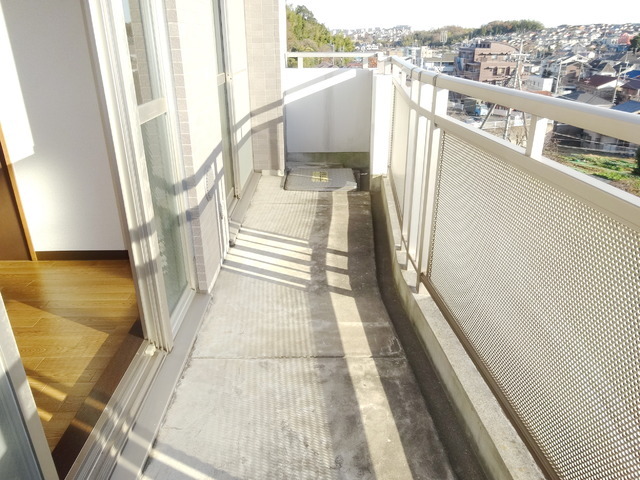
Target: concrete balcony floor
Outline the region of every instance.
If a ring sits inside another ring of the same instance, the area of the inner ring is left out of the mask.
[[[380,296],[376,277],[370,193],[366,192],[292,192],[282,190],[280,177],[262,177],[234,247],[230,250],[215,287],[213,305],[203,323],[189,361],[162,426],[145,471],[146,479],[208,478],[223,479],[447,479],[457,478],[407,359]]]

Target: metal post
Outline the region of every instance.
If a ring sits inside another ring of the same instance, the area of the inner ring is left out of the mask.
[[[534,159],[539,160],[542,156],[544,146],[544,142],[546,134],[546,129],[548,122],[547,118],[543,118],[532,115],[530,121],[526,149],[526,155]]]
[[[441,153],[441,147],[442,131],[438,124],[438,118],[446,116],[449,91],[445,89],[441,89],[437,87],[437,76],[434,84],[431,104],[431,108],[434,114],[429,126],[427,161],[425,172],[425,193],[422,204],[421,217],[423,218],[422,227],[420,231],[420,246],[418,260],[419,275],[426,272],[428,267],[430,247],[435,219],[435,214],[436,190],[438,167]]]
[[[404,198],[402,212],[403,210],[402,223],[402,236],[405,243],[408,259],[415,262],[415,257],[411,259],[411,231],[414,226],[412,221],[414,206],[415,178],[417,158],[419,117],[412,104],[409,103],[410,113],[407,137],[407,153],[405,167]],[[418,104],[420,96],[420,81],[413,78],[413,69],[409,74],[411,81],[410,99],[413,104]]]
[[[411,206],[408,213],[410,225],[407,240],[407,255],[412,259],[416,272],[416,290],[419,291],[420,281],[420,275],[421,233],[424,227],[422,207],[426,193],[426,180],[429,129],[432,122],[425,116],[419,115],[417,119],[415,146],[415,159],[413,171],[411,198]],[[433,99],[433,87],[420,80],[419,87],[419,93],[417,102],[420,107],[430,110]]]

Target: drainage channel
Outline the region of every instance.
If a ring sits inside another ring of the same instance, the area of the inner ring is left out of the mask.
[[[381,296],[418,384],[434,423],[440,439],[448,456],[456,476],[462,480],[478,480],[487,478],[483,471],[463,428],[426,353],[402,304],[391,274],[392,268],[389,241],[381,192],[373,187],[370,192],[373,224],[377,279]]]

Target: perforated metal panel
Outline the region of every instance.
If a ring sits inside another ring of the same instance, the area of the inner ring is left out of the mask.
[[[525,430],[556,474],[563,479],[640,478],[640,233],[497,158],[450,135],[444,135],[436,203],[436,214],[427,280],[446,305],[452,321]]]

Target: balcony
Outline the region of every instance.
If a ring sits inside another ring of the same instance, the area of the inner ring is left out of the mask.
[[[418,400],[406,339],[400,349],[376,293],[370,208],[378,230],[389,242],[390,263],[377,274],[395,285],[409,320],[395,329],[427,353],[428,363],[413,367],[417,375],[431,363],[451,405],[450,424],[459,423],[485,474],[492,478],[636,478],[640,471],[639,386],[640,199],[544,157],[550,122],[562,122],[632,143],[640,143],[640,117],[430,73],[395,58],[380,62],[377,69],[286,69],[284,79],[288,166],[352,167],[371,179],[369,192],[286,192],[277,178],[262,178],[235,248],[231,249],[214,293],[219,317],[207,319],[146,471],[150,476],[172,473],[238,476],[287,472],[288,478],[394,478],[415,478],[440,467],[441,478],[482,476],[471,461],[444,439],[438,403]],[[468,96],[523,113],[525,136],[495,135],[459,120],[448,107],[452,96]],[[224,424],[213,421],[183,429],[190,408],[224,410]],[[236,391],[228,390],[225,376],[252,380]],[[205,366],[213,357],[225,367],[214,375]],[[251,300],[230,301],[236,292],[251,292]],[[248,456],[228,459],[243,444]],[[205,391],[195,403],[190,393]],[[297,320],[284,326],[282,318]]]

